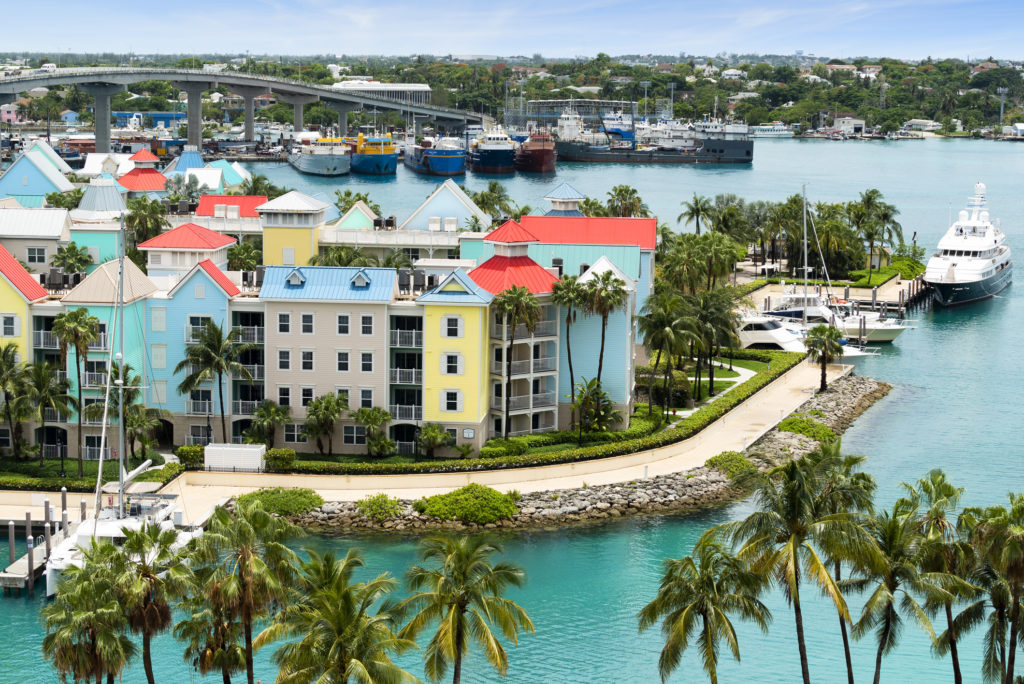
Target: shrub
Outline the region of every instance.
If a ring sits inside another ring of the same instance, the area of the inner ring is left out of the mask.
[[[804,435],[812,438],[821,443],[830,442],[836,440],[836,435],[829,427],[805,414],[796,413],[782,420],[778,427],[779,431],[784,432],[789,432]]]
[[[204,459],[205,447],[201,445],[184,445],[176,448],[175,453],[182,465],[189,470],[201,469],[204,464]]]
[[[186,469],[181,463],[166,463],[160,468],[147,471],[139,475],[135,481],[158,482],[165,484],[181,474]]]
[[[731,481],[743,475],[756,471],[756,467],[750,462],[744,454],[736,451],[725,451],[709,459],[705,463],[706,467],[717,469],[727,476]]]
[[[376,522],[381,522],[390,518],[398,517],[401,513],[401,504],[397,498],[390,497],[384,493],[379,493],[375,495],[368,495],[357,502],[357,508],[362,515]]]
[[[278,515],[287,516],[302,515],[323,505],[324,501],[320,495],[310,489],[300,488],[291,489],[281,487],[265,488],[239,496],[236,502],[241,503],[259,501],[267,512]]]
[[[486,524],[511,517],[516,514],[517,509],[514,500],[510,495],[501,493],[491,488],[473,483],[449,493],[428,497],[417,502],[422,506],[416,506],[416,510],[429,516],[447,520],[457,520],[467,523]]]
[[[266,467],[269,472],[287,472],[293,467],[296,457],[294,449],[284,448],[275,448],[267,451],[265,457]]]

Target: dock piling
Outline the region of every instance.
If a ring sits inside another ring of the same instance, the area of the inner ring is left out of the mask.
[[[61,531],[66,535],[68,530],[68,512],[66,508],[62,509],[61,527]]]
[[[25,514],[25,526],[26,528],[25,533],[27,537],[32,537],[32,530],[31,511],[27,510]]]
[[[34,586],[35,582],[34,569],[34,541],[30,533],[27,537],[27,553],[28,573],[26,579],[29,597],[34,599]]]
[[[877,286],[872,288],[871,311],[875,311],[877,307]]]
[[[51,513],[49,501],[48,499],[44,499],[44,530],[45,544],[46,558],[49,558],[51,551]]]
[[[81,523],[85,521],[87,513],[87,507],[86,502],[83,497],[80,501],[80,512],[81,514],[80,519]]]
[[[62,486],[61,491],[61,510],[66,512],[67,508],[67,488]]]
[[[13,565],[15,561],[15,524],[13,520],[9,520],[8,527],[9,558],[9,565]]]

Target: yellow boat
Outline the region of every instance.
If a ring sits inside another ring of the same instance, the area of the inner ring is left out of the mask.
[[[354,140],[349,137],[348,142],[353,151],[351,157],[351,170],[356,173],[376,175],[387,175],[396,173],[397,165],[397,151],[389,133],[381,137],[367,137],[360,133]]]

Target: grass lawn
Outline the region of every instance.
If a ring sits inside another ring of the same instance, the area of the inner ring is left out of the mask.
[[[0,475],[10,474],[31,477],[60,477],[60,459],[46,459],[41,467],[38,459],[24,460],[18,460],[11,458],[0,459]],[[117,463],[113,461],[104,461],[104,479],[108,480],[117,479]],[[71,478],[78,478],[77,459],[65,458],[65,474]],[[84,461],[83,465],[84,477],[96,478],[98,461]]]

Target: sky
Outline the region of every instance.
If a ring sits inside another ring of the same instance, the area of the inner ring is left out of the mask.
[[[1019,40],[1021,0],[826,0],[791,2],[784,0],[648,0],[642,3],[625,0],[523,0],[485,3],[462,0],[253,0],[246,1],[175,0],[168,3],[115,0],[93,3],[53,0],[45,6],[45,17],[34,3],[11,2],[4,12],[5,25],[38,27],[30,31],[5,31],[0,51],[65,52],[204,53],[396,55],[427,54],[541,55],[552,57],[635,54],[710,55],[721,53],[791,54],[796,51],[832,57],[883,56],[905,59],[935,57],[1024,59],[1024,44]]]

